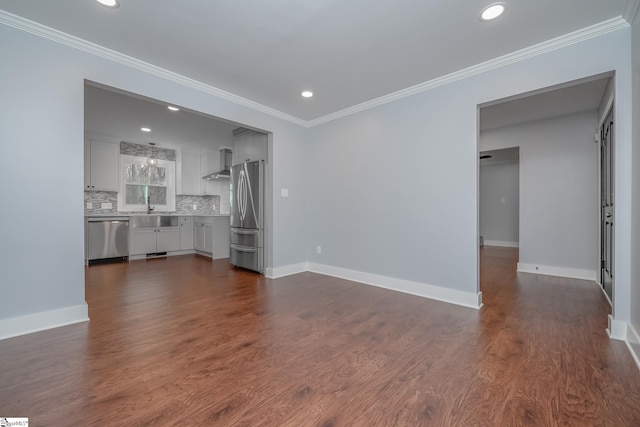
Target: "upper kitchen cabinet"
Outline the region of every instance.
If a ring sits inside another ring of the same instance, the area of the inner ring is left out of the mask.
[[[88,139],[84,141],[84,176],[85,190],[106,191],[118,192],[118,174],[119,144],[105,142]]]
[[[177,174],[180,177],[178,193],[176,194],[185,195],[201,195],[201,177],[200,173],[201,165],[201,159],[199,154],[191,154],[183,152],[181,158],[181,173]]]
[[[207,181],[202,179],[202,177],[209,174],[217,171],[219,166],[219,153],[215,151],[210,151],[200,154],[195,154],[183,152],[181,154],[179,163],[180,167],[178,186],[178,195],[221,195],[219,182],[213,181]]]
[[[263,160],[267,161],[267,153],[268,139],[266,134],[244,128],[238,128],[233,131],[234,139],[233,164],[238,164],[248,161]]]

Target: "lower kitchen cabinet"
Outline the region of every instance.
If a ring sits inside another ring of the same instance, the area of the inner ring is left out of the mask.
[[[219,217],[214,217],[213,226],[213,238],[212,259],[229,258],[230,254],[230,216],[221,216]]]
[[[212,252],[213,244],[213,217],[195,217],[195,249],[198,251],[210,253]]]
[[[189,216],[179,216],[179,250],[193,250],[195,246],[194,243],[194,226],[193,217]]]
[[[146,228],[136,229],[131,232],[130,239],[130,255],[140,255],[161,252],[166,252],[179,250],[180,236],[179,227],[164,227],[155,229],[151,228]]]

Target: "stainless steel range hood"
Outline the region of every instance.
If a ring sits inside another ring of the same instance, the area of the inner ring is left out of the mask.
[[[226,180],[230,179],[230,169],[232,161],[232,153],[231,149],[225,148],[220,149],[220,170],[216,172],[203,176],[203,179],[208,180]]]

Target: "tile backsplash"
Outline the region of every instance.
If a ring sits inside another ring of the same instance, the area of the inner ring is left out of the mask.
[[[177,214],[202,215],[209,215],[228,214],[228,208],[225,213],[224,206],[221,210],[220,196],[213,196],[209,195],[203,196],[192,196],[178,195],[176,198],[176,212],[170,212]],[[84,191],[84,211],[85,215],[100,214],[114,214],[119,213],[117,209],[117,192],[90,191]],[[100,208],[102,203],[111,203],[113,207],[104,209]],[[93,208],[87,208],[87,203],[91,203]],[[226,205],[228,205],[228,194],[225,196],[227,201]],[[192,209],[195,204],[197,209]],[[163,213],[157,211],[153,213]]]
[[[117,192],[95,191],[84,191],[84,210],[85,214],[106,214],[117,213]],[[101,209],[101,203],[112,203],[112,209]],[[88,203],[92,203],[92,208],[87,208]]]

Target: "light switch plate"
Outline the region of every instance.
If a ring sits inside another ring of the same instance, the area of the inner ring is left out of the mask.
[[[288,197],[289,193],[288,194],[288,189],[286,188],[282,188],[281,191],[281,197]]]
[[[101,203],[101,209],[112,209],[112,203]]]
[[[92,202],[88,202],[87,204],[86,202],[86,208],[89,209],[93,209],[93,204]]]
[[[197,204],[193,204],[192,208],[193,206],[193,210],[197,210]]]

